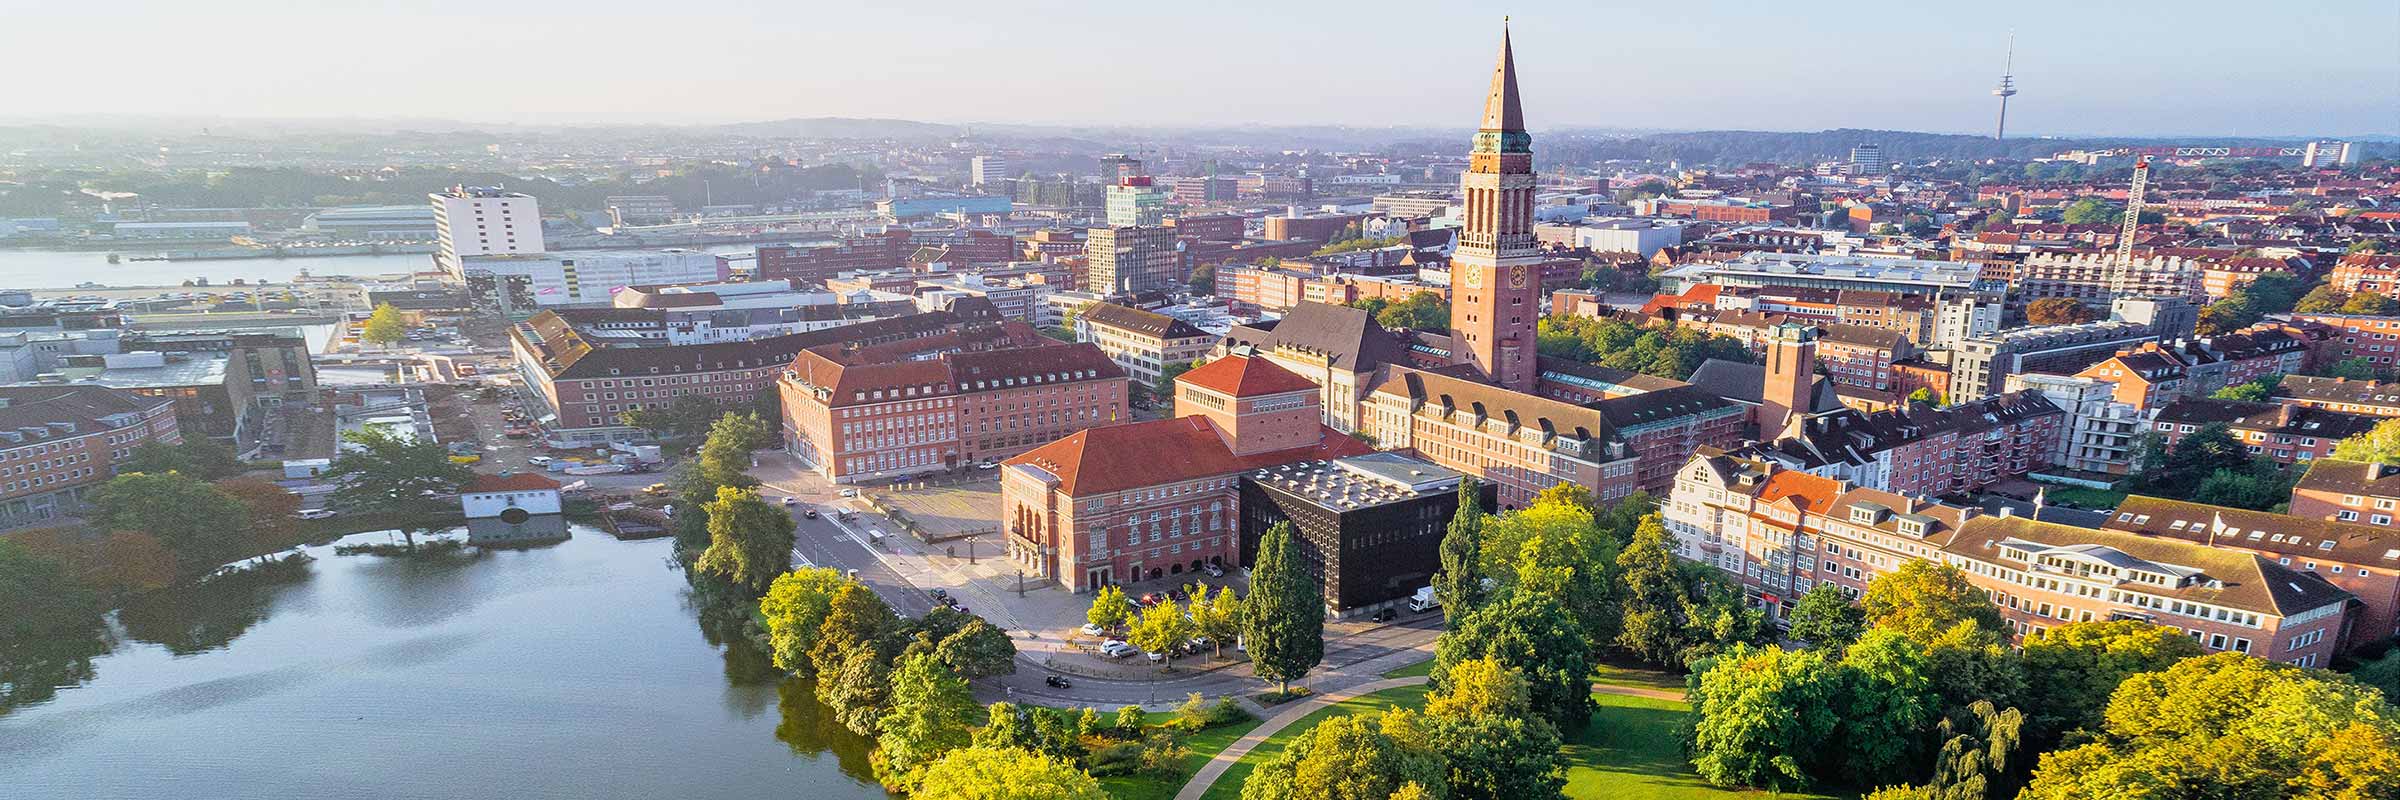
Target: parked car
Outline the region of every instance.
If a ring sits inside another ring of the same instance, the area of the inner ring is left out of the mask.
[[[869,529],[868,534],[869,542],[879,542],[886,536],[882,531],[875,529]]]
[[[538,455],[527,458],[527,463],[532,466],[540,467],[548,465],[554,461],[552,457],[544,455]]]
[[[1072,684],[1067,678],[1056,675],[1050,675],[1045,677],[1045,684],[1050,687],[1064,689],[1071,688]]]
[[[1105,634],[1107,630],[1094,623],[1087,623],[1079,629],[1082,634],[1093,636],[1101,636]]]
[[[1392,621],[1397,618],[1398,613],[1394,608],[1386,607],[1377,610],[1372,617],[1373,621],[1379,623]]]
[[[1204,572],[1212,577],[1223,577],[1226,571],[1219,565],[1212,563],[1204,564],[1202,568]]]
[[[839,491],[839,496],[846,498],[854,498],[859,496],[858,490],[854,488],[844,488]]]
[[[1099,649],[1102,654],[1111,658],[1122,658],[1141,651],[1129,643],[1117,640],[1110,640],[1103,643]]]
[[[945,588],[938,587],[927,590],[928,595],[939,601],[948,598],[949,594]]]
[[[304,520],[314,520],[329,519],[339,515],[336,510],[328,508],[301,509],[297,514],[298,518]]]
[[[1167,656],[1163,653],[1157,652],[1145,652],[1144,654],[1147,660],[1153,663],[1163,662]]]

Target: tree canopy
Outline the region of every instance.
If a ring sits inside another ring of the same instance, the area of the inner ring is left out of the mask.
[[[1242,787],[1241,800],[1387,800],[1411,782],[1430,789],[1430,796],[1446,796],[1447,784],[1442,756],[1412,728],[1409,712],[1389,712],[1378,717],[1344,716],[1330,718],[1298,736],[1282,753],[1253,772]]]
[[[790,569],[794,535],[794,522],[788,512],[764,500],[754,491],[729,486],[719,489],[716,499],[706,505],[710,543],[692,566],[698,572],[714,575],[754,593],[764,592],[769,583]]]
[[[2332,453],[2332,458],[2353,461],[2400,465],[2400,419],[2388,419],[2377,423],[2370,431],[2344,439],[2337,443]]]
[[[2124,679],[2134,674],[2164,670],[2181,661],[2206,653],[2200,643],[2180,630],[2135,620],[2068,622],[2024,642],[2019,656],[2026,672],[2025,707],[2031,710],[2031,736],[2042,749],[2054,745],[2070,732],[2080,729],[2099,729],[2106,704]]]
[[[970,747],[952,751],[924,772],[917,796],[950,800],[1110,800],[1109,796],[1093,778],[1067,761],[1017,748]]]
[[[1683,381],[1710,358],[1747,363],[1755,362],[1748,347],[1732,337],[1708,334],[1696,328],[1680,326],[1645,329],[1620,320],[1551,316],[1538,321],[1537,350],[1543,356],[1566,359]]]
[[[1324,600],[1315,578],[1308,574],[1292,524],[1286,520],[1269,528],[1262,536],[1252,572],[1251,589],[1246,601],[1245,626],[1247,648],[1257,676],[1278,682],[1286,692],[1290,682],[1303,676],[1322,661]]]
[[[2094,321],[2099,315],[2094,310],[2073,298],[2055,297],[2035,300],[2028,304],[2025,311],[2027,322],[2037,325],[2066,325]]]
[[[86,496],[94,509],[88,518],[98,528],[109,531],[129,531],[150,534],[174,553],[180,575],[189,576],[204,574],[248,554],[250,511],[241,501],[210,484],[178,473],[132,473],[115,477]]]
[[[2005,638],[2010,630],[1998,609],[1957,567],[1926,560],[1911,560],[1870,582],[1861,602],[1870,625],[1886,628],[1919,643],[1931,643],[1962,624],[1971,625],[1979,633],[1996,640]]]
[[[426,513],[445,506],[472,474],[468,468],[451,460],[446,449],[430,439],[418,439],[384,427],[369,427],[343,435],[346,446],[323,475],[336,485],[329,504],[352,513]]]
[[[1437,641],[1435,662],[1431,675],[1434,686],[1447,689],[1452,672],[1468,662],[1486,658],[1517,673],[1527,684],[1532,710],[1562,731],[1578,731],[1586,724],[1593,708],[1588,680],[1591,673],[1590,646],[1583,629],[1556,598],[1536,592],[1512,591],[1462,617]]]
[[[400,311],[390,303],[384,303],[375,307],[361,329],[360,336],[364,341],[381,346],[389,346],[405,339],[407,332],[407,325]]]
[[[770,654],[778,668],[810,675],[815,673],[807,654],[831,611],[833,598],[846,583],[842,573],[829,567],[803,567],[775,577],[759,603],[760,615],[768,633]]]

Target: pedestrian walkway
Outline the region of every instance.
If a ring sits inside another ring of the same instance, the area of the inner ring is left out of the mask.
[[[1394,688],[1420,685],[1429,681],[1424,675],[1390,679],[1379,679],[1338,691],[1290,702],[1272,717],[1212,757],[1176,795],[1176,800],[1199,800],[1224,773],[1260,744],[1278,732],[1325,706],[1360,696]]]
[[[1614,684],[1594,683],[1591,690],[1597,693],[1619,695],[1682,702],[1687,700],[1686,694],[1682,691],[1629,686]]]

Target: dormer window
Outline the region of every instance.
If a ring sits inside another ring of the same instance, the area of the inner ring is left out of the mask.
[[[1913,536],[1922,536],[1926,533],[1924,521],[1905,519],[1899,522],[1899,528],[1902,533]]]

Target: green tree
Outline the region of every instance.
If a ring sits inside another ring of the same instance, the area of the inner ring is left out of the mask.
[[[1447,688],[1452,671],[1469,661],[1487,658],[1517,672],[1526,681],[1533,710],[1561,731],[1578,731],[1586,724],[1593,708],[1588,680],[1591,673],[1590,649],[1583,629],[1557,599],[1544,594],[1518,591],[1509,593],[1465,615],[1437,640],[1435,664],[1431,674],[1434,686]]]
[[[1600,529],[1597,518],[1585,507],[1564,497],[1543,497],[1527,508],[1488,521],[1483,534],[1487,556],[1499,555],[1502,568],[1493,570],[1517,591],[1538,593],[1557,598],[1586,631],[1586,652],[1596,653],[1614,641],[1622,615],[1612,574],[1618,552],[1615,538]]]
[[[963,628],[940,639],[933,653],[940,663],[961,677],[975,679],[1011,674],[1015,671],[1016,647],[1006,631],[978,618],[969,621]]]
[[[2024,641],[2020,656],[2025,673],[2025,707],[2031,709],[2028,734],[2038,750],[2048,750],[2075,730],[2101,728],[2107,701],[2124,679],[2134,674],[2164,670],[2179,662],[2206,654],[2200,643],[2176,629],[2134,620],[2071,622]]]
[[[1450,667],[1442,685],[1427,698],[1426,713],[1431,718],[1463,720],[1489,716],[1523,716],[1532,711],[1531,690],[1522,673],[1487,655],[1460,661]]]
[[[205,481],[214,481],[232,477],[245,471],[246,467],[231,449],[206,437],[193,436],[171,446],[152,440],[134,448],[129,459],[119,469],[120,474],[133,472],[160,473],[174,471]]]
[[[1484,577],[1480,564],[1482,550],[1481,535],[1484,515],[1480,504],[1481,486],[1475,477],[1462,477],[1459,486],[1459,505],[1439,546],[1440,570],[1432,579],[1436,597],[1441,601],[1445,621],[1453,621],[1482,603]]]
[[[776,577],[760,601],[760,616],[768,634],[770,653],[777,667],[807,676],[815,673],[807,654],[830,613],[833,598],[847,583],[840,572],[826,567],[803,567]]]
[[[133,531],[153,536],[173,553],[179,570],[186,576],[204,574],[248,554],[250,517],[248,508],[238,499],[208,483],[176,473],[151,474],[134,472],[113,478],[86,495],[92,509],[89,519],[96,528],[109,531]]]
[[[824,621],[810,646],[808,653],[820,676],[833,674],[846,666],[854,649],[889,649],[889,640],[901,621],[883,600],[861,582],[847,580],[834,594]]]
[[[1887,787],[1868,794],[1865,800],[1982,800],[2011,797],[2009,759],[2019,747],[2023,715],[2015,708],[1999,711],[1989,701],[1976,701],[1970,709],[1971,716],[1963,726],[1947,718],[1938,723],[1935,739],[1941,743],[1935,759],[1932,779],[1924,785]]]
[[[362,327],[360,334],[364,341],[381,346],[388,347],[405,339],[408,327],[399,310],[388,302],[377,306]]]
[[[1174,658],[1178,649],[1196,634],[1194,622],[1185,616],[1184,611],[1172,602],[1161,602],[1145,610],[1135,622],[1128,636],[1128,642],[1148,652],[1162,654],[1164,671],[1172,671]]]
[[[716,498],[706,508],[711,543],[694,563],[694,569],[702,573],[715,575],[755,593],[764,591],[768,584],[791,567],[791,554],[795,542],[793,520],[788,512],[764,500],[754,491],[729,486],[720,489]]]
[[[1841,723],[1837,740],[1843,743],[1843,765],[1840,774],[1859,785],[1879,785],[1906,778],[1926,757],[1921,745],[1937,720],[1940,699],[1932,684],[1931,665],[1922,646],[1889,629],[1870,629],[1845,652],[1842,662]]]
[[[902,658],[890,675],[889,709],[876,724],[880,733],[872,760],[879,778],[886,787],[913,793],[919,788],[925,771],[945,755],[970,744],[968,730],[977,709],[966,681],[953,674],[935,658],[921,655]]]
[[[1655,514],[1641,521],[1630,543],[1617,557],[1618,574],[1623,586],[1623,621],[1614,642],[1615,646],[1645,663],[1671,667],[1681,666],[1681,654],[1692,643],[1688,635],[1697,631],[1689,622],[1693,598],[1683,572],[1675,562],[1664,526]]]
[[[449,505],[461,486],[473,476],[468,468],[450,460],[448,450],[430,439],[421,440],[383,427],[370,427],[343,435],[347,448],[333,460],[323,477],[337,485],[328,502],[336,508],[349,513],[427,514]]]
[[[1241,800],[1387,800],[1409,782],[1432,788],[1429,793],[1437,797],[1447,795],[1444,759],[1427,744],[1413,741],[1407,736],[1395,736],[1390,723],[1397,717],[1406,720],[1405,713],[1387,713],[1379,718],[1359,716],[1332,717],[1300,735],[1282,753],[1253,772],[1242,787]]]
[[[1690,750],[1692,767],[1703,778],[1718,786],[1756,786],[1775,791],[1804,789],[1814,784],[1826,757],[1838,754],[1826,746],[1839,724],[1836,705],[1844,693],[1842,670],[1820,650],[1795,651],[1739,645],[1713,658],[1696,677],[1690,699],[1696,715]]]
[[[819,679],[815,694],[834,714],[836,719],[856,734],[863,736],[875,736],[889,700],[891,663],[874,645],[861,645],[839,651],[830,662],[819,660]]]
[[[1163,365],[1159,377],[1150,388],[1162,402],[1171,402],[1176,392],[1176,378],[1196,367],[1196,361],[1182,361]]]
[[[1132,606],[1120,587],[1111,585],[1102,587],[1096,592],[1086,615],[1087,621],[1106,631],[1114,631],[1123,627],[1130,619]]]
[[[2342,378],[2352,380],[2373,380],[2381,377],[2381,371],[2377,369],[2374,363],[2366,358],[2361,357],[2340,360],[2322,369],[2322,377]]]
[[[1189,277],[1187,285],[1189,293],[1196,296],[1207,296],[1214,295],[1216,291],[1216,283],[1214,266],[1209,264],[1200,264],[1195,267]]]
[[[987,706],[987,723],[972,734],[971,747],[983,748],[1035,750],[1039,748],[1039,738],[1032,715],[1026,707],[1008,702],[995,702]]]
[[[2354,294],[2341,306],[2340,311],[2345,314],[2375,316],[2387,316],[2400,315],[2400,301],[2396,301],[2386,295],[2370,292],[2359,292]]]
[[[1144,713],[1140,707],[1135,705],[1127,705],[1119,709],[1113,721],[1112,727],[1121,734],[1127,736],[1137,736],[1143,727]]]
[[[98,630],[103,606],[90,588],[74,579],[60,562],[38,555],[11,538],[0,538],[0,612],[0,656],[0,665],[17,666],[20,647],[29,651],[36,642],[70,639]],[[0,682],[0,701],[21,697],[15,668],[0,673],[11,680]],[[1,701],[0,709],[14,707]]]
[[[2265,402],[2270,399],[2273,391],[2281,382],[2283,375],[2272,375],[2248,382],[2230,385],[2216,391],[2210,395],[2211,399],[2247,402]]]
[[[706,434],[718,418],[725,413],[724,407],[714,399],[698,394],[685,394],[677,396],[662,408],[638,408],[622,412],[618,418],[622,424],[648,431],[661,440],[676,441]]]
[[[2337,443],[2331,455],[2334,459],[2371,463],[2400,464],[2400,419],[2379,421],[2370,431],[2344,439]]]
[[[2309,314],[2338,313],[2350,298],[2349,294],[2338,289],[2330,284],[2320,284],[2304,294],[2296,303],[2292,311]]]
[[[1388,329],[1402,329],[1444,333],[1448,332],[1450,304],[1438,294],[1431,291],[1418,291],[1399,301],[1388,304],[1374,314],[1378,323]]]
[[[1832,649],[1846,649],[1865,631],[1865,611],[1855,604],[1833,583],[1819,583],[1801,596],[1796,604],[1787,633],[1792,638],[1814,646]]]
[[[1093,778],[1068,761],[1018,749],[972,747],[952,751],[926,770],[916,796],[949,800],[1109,800],[1109,796]]]
[[[2004,617],[1979,588],[1975,587],[1957,567],[1925,560],[1909,560],[1893,571],[1871,581],[1861,601],[1867,620],[1873,627],[1888,628],[1920,644],[1930,643],[1961,623],[1971,623],[1977,630],[1994,638],[2004,638],[2009,630]]]
[[[2219,469],[2204,477],[2190,495],[2192,500],[2199,503],[2255,510],[2268,510],[2287,501],[2294,475],[2283,474],[2262,462],[2244,470]]]
[[[758,481],[747,474],[754,452],[772,443],[763,419],[753,413],[724,413],[712,423],[697,460],[703,478],[714,487],[749,487],[757,485]]]
[[[2174,443],[2167,453],[2161,468],[2151,472],[2149,479],[2152,485],[2162,487],[2189,486],[2220,470],[2247,471],[2251,464],[2250,454],[2225,423],[2208,423]]]
[[[1253,569],[1244,622],[1245,636],[1255,675],[1278,682],[1280,690],[1288,694],[1290,682],[1304,676],[1322,661],[1324,600],[1315,578],[1308,573],[1293,526],[1287,521],[1272,526],[1262,535]]]
[[[1199,635],[1207,637],[1216,654],[1221,657],[1226,644],[1242,634],[1243,602],[1231,586],[1219,586],[1212,595],[1204,585],[1196,584],[1190,592],[1189,614],[1192,618]]]
[[[2061,325],[2076,324],[2095,320],[2099,315],[2090,308],[2072,298],[2043,298],[2028,304],[2025,311],[2027,322],[2037,325]]]
[[[1433,752],[1438,753],[1447,763],[1448,796],[1454,800],[1508,800],[1561,797],[1568,765],[1557,729],[1539,717],[1479,716],[1461,719],[1433,721],[1428,730]]]
[[[2325,673],[2235,653],[2219,653],[2181,661],[2165,670],[2128,676],[2111,696],[2101,728],[2090,743],[2044,754],[2021,798],[2031,800],[2100,797],[2317,798],[2387,798],[2400,796],[2400,712],[2372,689]]]
[[[1930,387],[1919,387],[1908,394],[1906,399],[1915,403],[1920,403],[1937,407],[1944,405],[1944,399],[1942,395]]]

